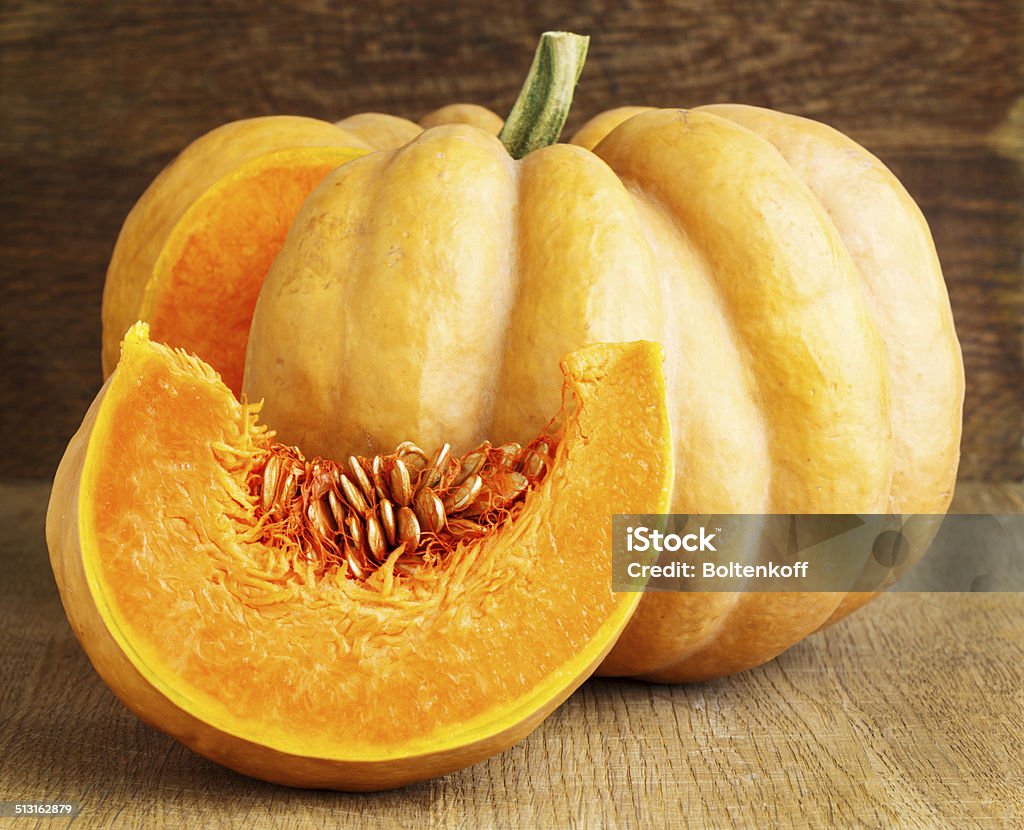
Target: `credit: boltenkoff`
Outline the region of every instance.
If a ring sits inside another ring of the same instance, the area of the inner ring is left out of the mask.
[[[745,578],[778,579],[803,578],[807,576],[809,561],[801,561],[791,564],[780,564],[772,562],[754,565],[731,562],[722,565],[704,561],[699,569],[700,575],[706,579],[714,578],[725,579]],[[630,562],[627,566],[627,572],[630,577],[652,578],[669,577],[693,578],[698,573],[698,567],[692,563],[675,561],[664,564],[645,565],[638,562]]]
[[[951,514],[873,515],[852,514],[622,515],[613,517],[613,591],[832,591],[851,592],[888,590],[927,591],[1024,591],[1024,515]]]

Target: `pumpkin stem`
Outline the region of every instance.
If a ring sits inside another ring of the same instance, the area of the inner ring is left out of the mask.
[[[590,38],[567,32],[545,32],[541,36],[528,76],[499,136],[512,158],[519,159],[536,149],[553,144],[558,140],[570,110],[575,86],[582,71]]]

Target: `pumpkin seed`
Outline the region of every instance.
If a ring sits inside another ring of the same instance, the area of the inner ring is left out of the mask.
[[[383,459],[379,455],[374,457],[371,463],[371,475],[373,479],[375,492],[380,500],[384,500],[389,498],[389,493],[385,479],[383,467]]]
[[[307,482],[310,495],[313,499],[319,498],[327,492],[334,482],[334,471],[318,459],[311,464],[307,462],[304,477]]]
[[[333,541],[336,530],[329,508],[323,499],[317,499],[310,502],[307,509],[307,516],[311,525],[319,537],[325,541]]]
[[[491,479],[490,486],[503,501],[507,502],[512,500],[524,492],[529,486],[529,481],[524,475],[515,471],[503,471]]]
[[[269,512],[272,505],[277,502],[278,496],[277,488],[280,483],[280,474],[282,462],[280,456],[273,455],[267,462],[264,469],[261,487],[260,505],[263,512]]]
[[[396,539],[396,522],[393,507],[391,502],[387,500],[382,500],[378,506],[378,513],[380,518],[380,522],[389,546],[393,547],[397,544]]]
[[[386,557],[386,544],[383,532],[380,524],[376,516],[371,514],[365,518],[365,536],[371,557],[380,565]]]
[[[462,484],[450,492],[442,503],[446,513],[456,513],[465,509],[476,499],[482,488],[483,482],[480,476],[474,474]]]
[[[427,454],[419,447],[411,442],[407,441],[399,444],[395,451],[397,456],[405,462],[407,466],[418,471],[423,469],[427,464],[429,460]]]
[[[426,489],[434,486],[440,479],[444,468],[448,461],[450,456],[450,445],[445,443],[435,451],[425,471],[423,473],[418,488],[420,490]]]
[[[353,456],[349,456],[348,461],[348,469],[353,479],[360,489],[366,500],[371,503],[374,499],[374,486],[370,481],[365,469],[357,457]]]
[[[512,467],[522,454],[522,448],[520,444],[516,442],[509,442],[501,445],[497,449],[498,459],[497,464],[502,467]]]
[[[406,544],[406,550],[411,551],[418,547],[420,539],[420,524],[413,510],[408,507],[400,507],[397,517],[397,535],[399,543]]]
[[[481,524],[465,518],[448,518],[448,529],[454,536],[459,537],[474,535],[483,535],[487,530]]]
[[[487,460],[491,447],[489,442],[484,442],[481,446],[463,458],[460,472],[453,483],[460,486],[467,478],[480,472]]]
[[[327,493],[328,503],[336,528],[343,528],[345,525],[345,511],[341,501],[336,491],[332,489]]]
[[[363,548],[364,535],[363,532],[363,525],[357,517],[353,516],[348,516],[345,520],[345,526],[352,548],[361,552]]]
[[[399,458],[394,461],[389,474],[389,479],[391,495],[397,503],[403,506],[408,506],[412,500],[413,492],[409,471],[403,460]]]
[[[443,504],[436,494],[431,490],[423,489],[415,497],[413,508],[421,527],[432,533],[438,533],[445,525],[446,516]]]
[[[359,563],[359,557],[352,549],[346,549],[346,559],[350,572],[354,575],[356,579],[362,579],[364,576],[363,570]]]
[[[533,478],[538,478],[545,472],[548,462],[547,457],[550,451],[549,445],[545,442],[540,442],[524,456],[522,463],[522,472],[526,475]]]
[[[339,482],[345,499],[352,508],[359,514],[364,514],[368,512],[368,506],[366,501],[361,492],[346,475],[342,474],[339,477]]]
[[[298,484],[298,476],[294,468],[289,470],[280,486],[275,502],[277,506],[275,513],[278,517],[288,516],[288,507],[294,499],[296,488]]]

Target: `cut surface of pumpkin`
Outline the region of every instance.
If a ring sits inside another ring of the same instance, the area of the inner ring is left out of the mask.
[[[591,345],[564,358],[564,409],[547,432],[525,447],[484,445],[456,459],[443,447],[429,454],[407,444],[373,458],[305,459],[299,448],[280,446],[257,420],[258,407],[239,403],[206,363],[151,341],[141,323],[126,335],[119,364],[73,440],[58,471],[46,526],[51,559],[69,619],[98,672],[133,711],[206,756],[250,775],[298,786],[379,789],[439,775],[482,759],[523,737],[594,670],[632,615],[640,596],[611,591],[611,514],[666,511],[673,472],[659,347],[649,343]]]

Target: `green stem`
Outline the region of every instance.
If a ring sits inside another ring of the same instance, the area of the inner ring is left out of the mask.
[[[537,149],[557,142],[569,113],[575,88],[586,58],[589,37],[566,32],[545,32],[541,36],[528,76],[499,136],[511,156],[517,160]]]

